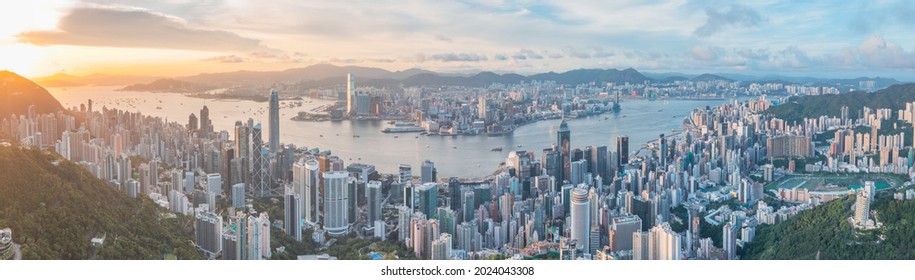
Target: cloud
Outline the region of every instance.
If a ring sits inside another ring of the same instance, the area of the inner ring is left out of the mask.
[[[255,51],[257,52],[253,52],[249,53],[249,56],[254,57],[252,58],[265,59],[278,58],[280,55],[271,52],[265,51]]]
[[[503,54],[496,54],[495,56],[494,54],[494,59],[498,61],[504,61],[508,59],[508,56],[507,56]]]
[[[211,51],[252,51],[268,49],[259,40],[245,37],[227,31],[203,29],[188,25],[183,19],[139,8],[116,6],[83,5],[75,7],[60,19],[57,26],[59,30],[32,31],[20,33],[18,37],[19,41],[39,45],[71,45],[133,48],[177,49]]]
[[[762,16],[755,10],[749,7],[737,4],[733,4],[719,11],[709,7],[705,9],[707,20],[705,24],[699,27],[694,31],[694,35],[698,37],[708,37],[723,30],[725,27],[732,26],[752,27],[759,26],[763,21]]]
[[[845,64],[845,66],[893,69],[903,69],[910,70],[915,69],[915,50],[908,51],[897,44],[886,41],[883,37],[875,35],[871,35],[857,47],[853,48],[845,48],[838,56],[830,60],[841,62]]]
[[[557,58],[568,57],[584,59],[593,58],[604,58],[614,56],[616,52],[604,50],[602,47],[597,46],[593,46],[584,48],[578,48],[570,46],[566,46],[562,48],[562,54],[548,53],[551,58]]]
[[[374,58],[372,59],[367,59],[367,61],[379,63],[393,63],[398,61],[396,59],[384,58]]]
[[[521,50],[512,55],[511,57],[516,60],[537,59],[543,59],[544,57],[540,54],[529,49],[521,49]]]
[[[847,24],[852,31],[862,34],[870,33],[883,27],[895,24],[905,27],[910,27],[915,26],[915,17],[911,16],[915,13],[915,6],[912,1],[891,1],[877,4],[868,2],[854,10],[858,13]]]
[[[201,61],[208,62],[230,63],[240,63],[245,61],[243,58],[235,55],[220,55],[222,56],[217,56],[201,59]]]
[[[437,54],[433,54],[428,56],[423,54],[416,54],[416,60],[420,62],[427,61],[450,62],[475,62],[486,61],[487,57],[484,55],[472,53],[441,53]]]
[[[701,46],[697,46],[690,49],[689,52],[695,60],[706,62],[714,61],[718,59],[720,53],[724,51],[721,47]]]
[[[452,38],[449,37],[442,34],[436,34],[434,37],[435,40],[444,42],[448,42],[448,43],[452,42]]]

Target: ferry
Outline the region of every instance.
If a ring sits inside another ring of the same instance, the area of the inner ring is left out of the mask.
[[[404,127],[400,126],[402,127],[396,127],[386,128],[381,131],[384,133],[400,133],[417,132],[421,132],[425,131],[425,129],[421,127],[412,126],[412,127],[408,126]]]

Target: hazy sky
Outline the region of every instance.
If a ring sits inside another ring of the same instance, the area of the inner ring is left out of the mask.
[[[304,1],[282,0],[260,1],[223,0],[101,1],[15,1],[0,9],[0,67],[34,77],[62,71],[73,74],[112,73],[176,75],[237,70],[277,70],[320,63],[372,66],[396,71],[415,67],[444,72],[469,72],[482,70],[528,73],[586,68],[631,68],[652,72],[775,74],[829,77],[886,76],[915,81],[915,1],[745,1],[739,3],[728,1],[408,1]]]

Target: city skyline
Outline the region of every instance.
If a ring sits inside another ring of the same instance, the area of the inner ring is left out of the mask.
[[[534,0],[361,1],[350,2],[217,0],[206,1],[58,0],[17,5],[0,11],[0,229],[0,260],[572,260],[915,260],[915,37],[909,35],[915,2],[893,1],[844,3],[769,1],[742,3],[712,0],[675,0],[572,3]],[[533,276],[535,265],[487,266],[472,275]],[[451,276],[472,274],[454,265]],[[400,274],[401,269],[381,269],[381,275]]]
[[[0,66],[33,78],[61,72],[78,75],[97,73],[170,76],[236,70],[279,70],[323,63],[370,66],[391,70],[418,68],[447,73],[468,73],[484,71],[532,73],[590,68],[634,68],[648,72],[729,73],[748,75],[780,75],[847,78],[862,76],[881,76],[907,80],[915,79],[915,39],[906,35],[913,22],[907,16],[915,7],[906,1],[848,3],[840,6],[829,2],[788,3],[779,1],[738,4],[713,1],[678,1],[590,3],[568,3],[544,1],[512,1],[481,3],[475,1],[417,2],[405,7],[386,3],[273,2],[268,6],[253,2],[193,1],[141,2],[143,1],[44,1],[3,10],[0,17],[9,21],[0,28]],[[341,23],[339,18],[359,18]],[[468,22],[459,18],[477,18]]]

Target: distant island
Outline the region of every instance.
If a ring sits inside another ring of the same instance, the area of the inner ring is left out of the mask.
[[[172,79],[159,79],[150,83],[142,84],[133,84],[117,90],[120,91],[151,92],[162,92],[185,93],[197,93],[215,89],[215,87],[207,85],[193,83]]]

